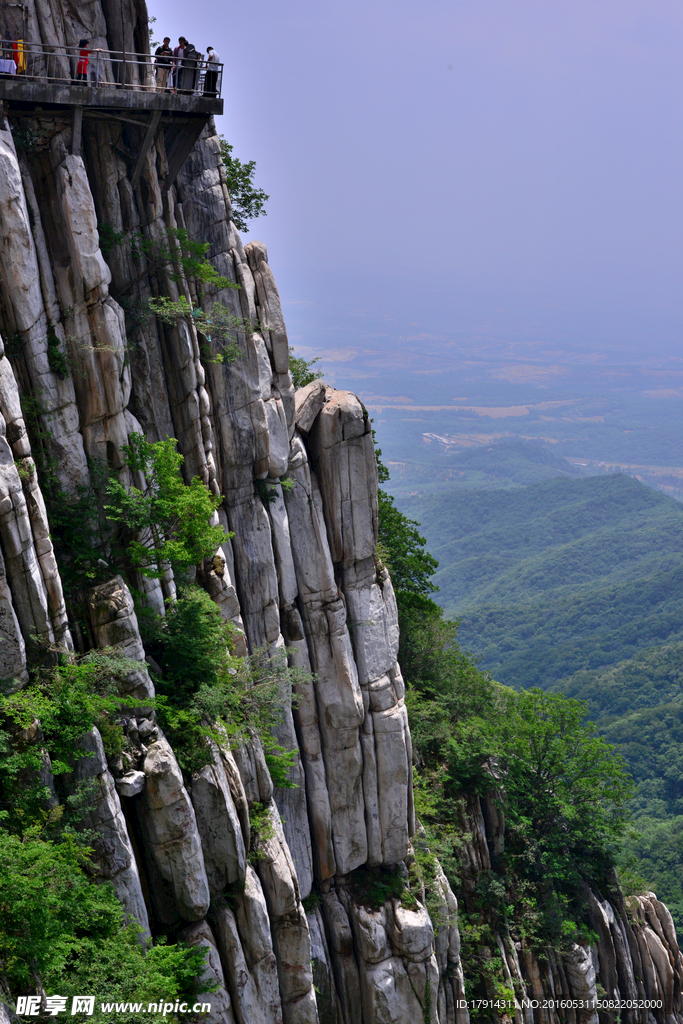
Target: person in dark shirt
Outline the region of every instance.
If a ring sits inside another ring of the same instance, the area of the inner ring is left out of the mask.
[[[163,44],[156,49],[155,54],[155,58],[157,89],[169,92],[173,90],[173,70],[172,63],[173,52],[170,47],[170,37],[164,37]]]
[[[181,91],[182,59],[184,57],[185,49],[187,45],[187,41],[184,36],[180,36],[178,42],[178,46],[173,49],[174,62],[173,66],[174,74],[174,85],[176,91]]]
[[[179,91],[186,93],[193,93],[195,89],[199,63],[201,59],[201,55],[196,49],[192,43],[187,42],[184,48],[181,73],[182,85]]]

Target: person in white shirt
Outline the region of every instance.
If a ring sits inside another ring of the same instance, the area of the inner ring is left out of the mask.
[[[217,85],[219,70],[220,58],[212,46],[207,47],[206,72],[204,84],[204,95],[217,96]]]
[[[16,64],[13,57],[8,58],[6,52],[2,52],[2,57],[0,57],[0,77],[8,77],[16,74]]]

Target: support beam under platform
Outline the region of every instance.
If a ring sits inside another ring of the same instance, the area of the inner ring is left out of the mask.
[[[164,126],[164,140],[168,169],[162,188],[162,193],[167,193],[174,182],[179,172],[200,136],[206,122],[199,117],[191,121],[185,120],[181,123]]]
[[[161,110],[154,110],[151,115],[142,145],[139,152],[131,180],[132,187],[135,188],[139,181],[145,161],[150,149],[154,142],[160,122],[162,113]]]
[[[9,77],[0,79],[0,101],[5,101],[9,115],[17,118],[50,115],[72,116],[72,154],[81,156],[83,147],[83,123],[86,118],[86,139],[89,133],[87,126],[99,121],[109,121],[138,128],[135,138],[129,141],[130,152],[124,155],[132,166],[132,187],[139,185],[145,161],[163,126],[163,139],[167,165],[163,191],[168,192],[211,116],[223,112],[223,100],[203,94],[180,95],[155,91],[137,91],[107,85],[100,88],[34,80],[18,82]]]
[[[81,156],[82,129],[83,113],[83,106],[73,106],[72,139],[71,152],[73,156]]]

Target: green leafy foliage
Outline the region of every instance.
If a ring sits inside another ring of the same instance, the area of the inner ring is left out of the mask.
[[[670,816],[636,812],[633,827],[627,834],[621,846],[619,877],[635,883],[633,887],[637,892],[654,891],[671,912],[676,928],[679,944],[683,941],[683,815]]]
[[[48,324],[47,333],[47,352],[48,364],[51,370],[57,375],[60,380],[64,380],[70,375],[70,369],[68,360],[61,348],[61,343],[53,325]]]
[[[243,354],[239,341],[239,333],[254,330],[256,325],[245,319],[234,314],[226,307],[219,303],[213,303],[210,311],[206,312],[200,307],[194,307],[183,295],[175,300],[165,297],[153,298],[149,299],[149,309],[162,322],[175,325],[183,321],[194,326],[204,337],[202,352],[208,362],[231,364]]]
[[[274,733],[292,699],[292,688],[297,679],[297,672],[288,668],[285,656],[259,651],[247,658],[234,657],[235,626],[224,620],[219,608],[203,590],[193,586],[184,590],[179,601],[169,607],[166,617],[146,623],[145,647],[160,666],[162,674],[156,681],[158,710],[162,724],[172,743],[182,769],[189,775],[211,761],[210,740],[233,744],[259,736],[274,783],[279,786],[292,786],[288,776],[297,754],[280,747]]]
[[[627,803],[634,790],[622,760],[611,745],[597,735],[594,723],[586,722],[587,705],[559,695],[532,689],[506,695],[504,713],[499,724],[502,742],[496,771],[500,773],[506,791],[509,844],[508,857],[519,874],[525,874],[541,884],[552,885],[558,892],[579,893],[582,881],[593,881],[599,886],[605,884],[614,861],[609,849],[624,833],[628,816]]]
[[[380,500],[381,553],[391,567],[396,591],[400,629],[399,658],[405,680],[415,760],[414,784],[416,808],[424,829],[415,845],[416,855],[411,870],[411,893],[424,886],[428,906],[439,903],[434,884],[436,855],[462,899],[463,956],[472,994],[504,997],[506,989],[502,965],[493,954],[496,932],[501,926],[539,951],[551,946],[562,948],[586,934],[583,892],[587,882],[607,891],[613,883],[615,849],[627,827],[626,805],[632,790],[621,759],[586,720],[586,704],[537,690],[518,692],[497,685],[458,645],[458,622],[447,620],[429,595],[437,562],[427,551],[419,527],[390,501]],[[462,886],[463,873],[469,870],[467,823],[477,794],[505,816],[505,843],[488,872]]]
[[[683,938],[683,893],[680,880],[683,874],[683,691],[683,643],[677,642],[640,651],[632,658],[606,668],[579,672],[553,684],[553,688],[585,700],[599,732],[620,751],[636,784],[636,792],[631,803],[634,821],[622,844],[620,871],[641,876],[641,888],[653,889],[670,909],[679,933]]]
[[[247,231],[249,221],[266,215],[265,204],[270,197],[263,190],[256,187],[253,181],[256,169],[255,161],[242,162],[233,155],[233,147],[223,136],[219,136],[221,157],[225,168],[227,186],[232,205],[232,219],[239,231]]]
[[[42,458],[43,472],[38,468],[52,531],[53,542],[60,566],[60,571],[65,591],[72,600],[81,588],[93,585],[111,576],[114,567],[123,569],[117,526],[107,519],[103,509],[111,470],[103,460],[90,460],[88,485],[78,485],[72,493],[65,493],[46,458]]]
[[[88,854],[68,833],[58,843],[43,838],[37,827],[20,838],[0,828],[0,962],[5,981],[14,993],[34,992],[37,976],[47,991],[70,997],[85,992],[99,999],[112,999],[155,1001],[161,991],[166,999],[194,997],[197,979],[204,971],[205,950],[161,945],[145,951],[135,928],[125,923],[123,910],[110,883],[96,884],[86,873]],[[107,1019],[98,1008],[95,1015],[83,1019],[103,1022]],[[121,1019],[130,1024],[138,1019],[133,1013]]]
[[[585,704],[534,689],[520,693],[500,687],[458,650],[453,631],[436,615],[424,641],[409,640],[412,658],[403,665],[416,759],[416,806],[427,835],[428,847],[437,853],[451,882],[462,894],[471,926],[477,931],[499,920],[540,949],[550,944],[560,948],[575,939],[583,926],[583,886],[589,882],[604,892],[612,883],[615,849],[627,827],[626,806],[632,790],[621,759],[585,720]],[[505,849],[493,862],[493,874],[479,879],[475,893],[461,888],[468,808],[474,793],[500,805],[505,817]],[[434,647],[439,634],[446,640],[446,647]],[[492,901],[498,885],[499,899]]]
[[[105,257],[120,248],[125,248],[130,256],[138,263],[138,273],[130,279],[122,292],[118,293],[117,298],[128,293],[140,281],[147,276],[162,272],[177,284],[182,284],[186,278],[193,278],[199,283],[208,285],[216,289],[235,288],[239,286],[218,274],[215,268],[206,258],[211,243],[193,240],[185,228],[170,229],[165,239],[153,238],[138,231],[126,232],[116,232],[112,225],[104,223],[98,225],[100,247]]]
[[[387,562],[395,589],[401,593],[425,597],[438,589],[431,579],[438,567],[438,562],[425,549],[426,540],[418,531],[419,523],[409,519],[396,508],[393,497],[380,489],[378,493],[379,511],[378,541],[380,546],[379,553],[382,560]]]
[[[181,473],[184,457],[176,451],[177,441],[171,438],[151,444],[141,435],[131,434],[127,445],[123,446],[124,463],[123,480],[115,478],[109,465],[102,460],[90,460],[89,485],[76,487],[75,492],[64,492],[58,479],[51,435],[43,425],[43,411],[32,395],[21,400],[53,532],[52,537],[60,562],[61,574],[74,611],[78,609],[83,589],[120,572],[135,586],[134,570],[150,577],[160,577],[169,563],[180,576],[212,554],[226,538],[224,528],[210,524],[220,500],[212,495],[198,476],[186,484]],[[140,532],[148,538],[144,543],[131,536]],[[129,483],[131,472],[138,483],[144,482],[142,487]],[[33,469],[28,463],[22,468],[29,476]]]
[[[304,387],[316,380],[324,377],[323,371],[314,369],[315,364],[319,362],[319,358],[308,360],[301,356],[298,357],[294,355],[294,349],[290,346],[289,353],[289,369],[295,389]]]
[[[157,1001],[159,991],[184,997],[194,996],[198,976],[203,973],[204,951],[161,943],[150,949],[141,944],[139,930],[129,923],[110,883],[98,883],[88,843],[99,839],[82,826],[83,812],[90,808],[98,790],[93,778],[77,784],[73,773],[79,759],[91,756],[80,741],[95,725],[101,732],[109,755],[122,750],[122,702],[128,710],[140,703],[132,697],[119,697],[121,683],[139,664],[101,650],[75,662],[34,669],[29,683],[18,691],[0,696],[0,970],[3,982],[15,995],[35,991],[38,980],[49,993],[70,997],[87,993],[102,999]],[[66,776],[71,794],[58,805],[44,769],[48,768],[58,787]],[[98,1008],[89,1020],[108,1021]],[[137,1016],[130,1014],[123,1018],[129,1024],[137,1024]]]
[[[361,867],[350,873],[347,877],[347,883],[355,901],[360,904],[372,910],[376,910],[382,907],[386,901],[393,898],[402,899],[407,890],[406,882],[397,869],[381,867],[373,868]]]
[[[50,668],[36,668],[28,685],[14,693],[0,697],[0,793],[0,814],[7,828],[19,833],[36,821],[46,822],[50,816],[46,811],[48,792],[40,779],[45,757],[42,744],[51,752],[50,770],[56,776],[73,771],[75,760],[86,755],[79,745],[79,740],[96,725],[101,731],[107,752],[111,754],[120,752],[123,734],[120,724],[121,699],[118,693],[122,681],[138,664],[100,650],[90,653],[76,663],[67,663]],[[126,707],[136,706],[138,702],[133,697],[126,697]]]
[[[249,808],[250,834],[250,840],[249,861],[254,864],[258,862],[262,855],[263,844],[275,838],[276,833],[272,816],[273,812],[269,804],[256,802]]]
[[[116,232],[112,225],[107,223],[98,224],[99,243],[101,251],[104,256],[108,256],[114,249],[124,244],[129,236],[127,231],[120,232]]]
[[[133,539],[128,543],[127,554],[133,566],[150,578],[160,578],[168,564],[182,571],[196,565],[215,551],[226,538],[223,528],[209,523],[221,500],[211,494],[199,477],[193,478],[189,485],[184,483],[180,472],[184,458],[176,449],[175,438],[150,444],[142,435],[133,433],[129,437],[129,444],[122,447],[126,466],[135,474],[144,474],[147,483],[144,490],[132,485],[125,487],[119,480],[111,479],[107,486],[107,503],[103,508],[110,521],[121,524],[133,533],[150,532],[153,542],[150,546]]]

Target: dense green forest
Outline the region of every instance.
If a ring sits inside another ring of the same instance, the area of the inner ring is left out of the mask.
[[[440,563],[434,579],[440,590],[438,597],[447,614],[461,618],[460,640],[500,682],[516,687],[535,685],[544,687],[579,670],[614,664],[644,648],[683,637],[683,505],[626,476],[618,474],[577,479],[557,477],[523,488],[488,490],[453,490],[422,498],[401,499],[400,508],[422,524],[429,549]]]
[[[549,948],[561,951],[590,936],[585,884],[608,897],[619,899],[614,872],[628,826],[628,802],[633,790],[620,756],[587,719],[586,703],[536,688],[518,691],[500,685],[460,648],[457,626],[431,598],[436,562],[426,548],[418,523],[401,512],[390,495],[380,491],[378,556],[388,564],[396,593],[400,628],[399,658],[405,679],[413,742],[415,795],[421,828],[413,842],[415,857],[409,877],[411,892],[425,891],[429,910],[437,856],[460,900],[460,926],[467,991],[471,997],[512,998],[496,948],[496,936],[502,928],[545,957]],[[491,870],[472,878],[462,846],[470,839],[467,812],[475,795],[504,810],[505,839],[498,852],[492,852]],[[642,879],[625,873],[622,883],[642,888]],[[379,461],[381,482],[389,476]]]
[[[579,672],[554,684],[551,689],[585,701],[601,735],[618,747],[637,786],[631,805],[634,817],[633,827],[623,840],[623,863],[631,862],[669,907],[679,930],[683,934],[683,643],[678,642],[642,650],[632,658],[603,669]]]
[[[683,547],[683,506],[623,475],[575,479],[557,477],[527,487],[504,490],[452,491],[400,503],[420,520],[440,565],[434,578],[441,588],[438,598],[450,613],[461,616],[460,640],[499,681],[519,689],[536,686],[583,702],[600,735],[619,750],[635,783],[632,824],[618,844],[621,868],[635,871],[669,906],[679,929],[683,933]]]

